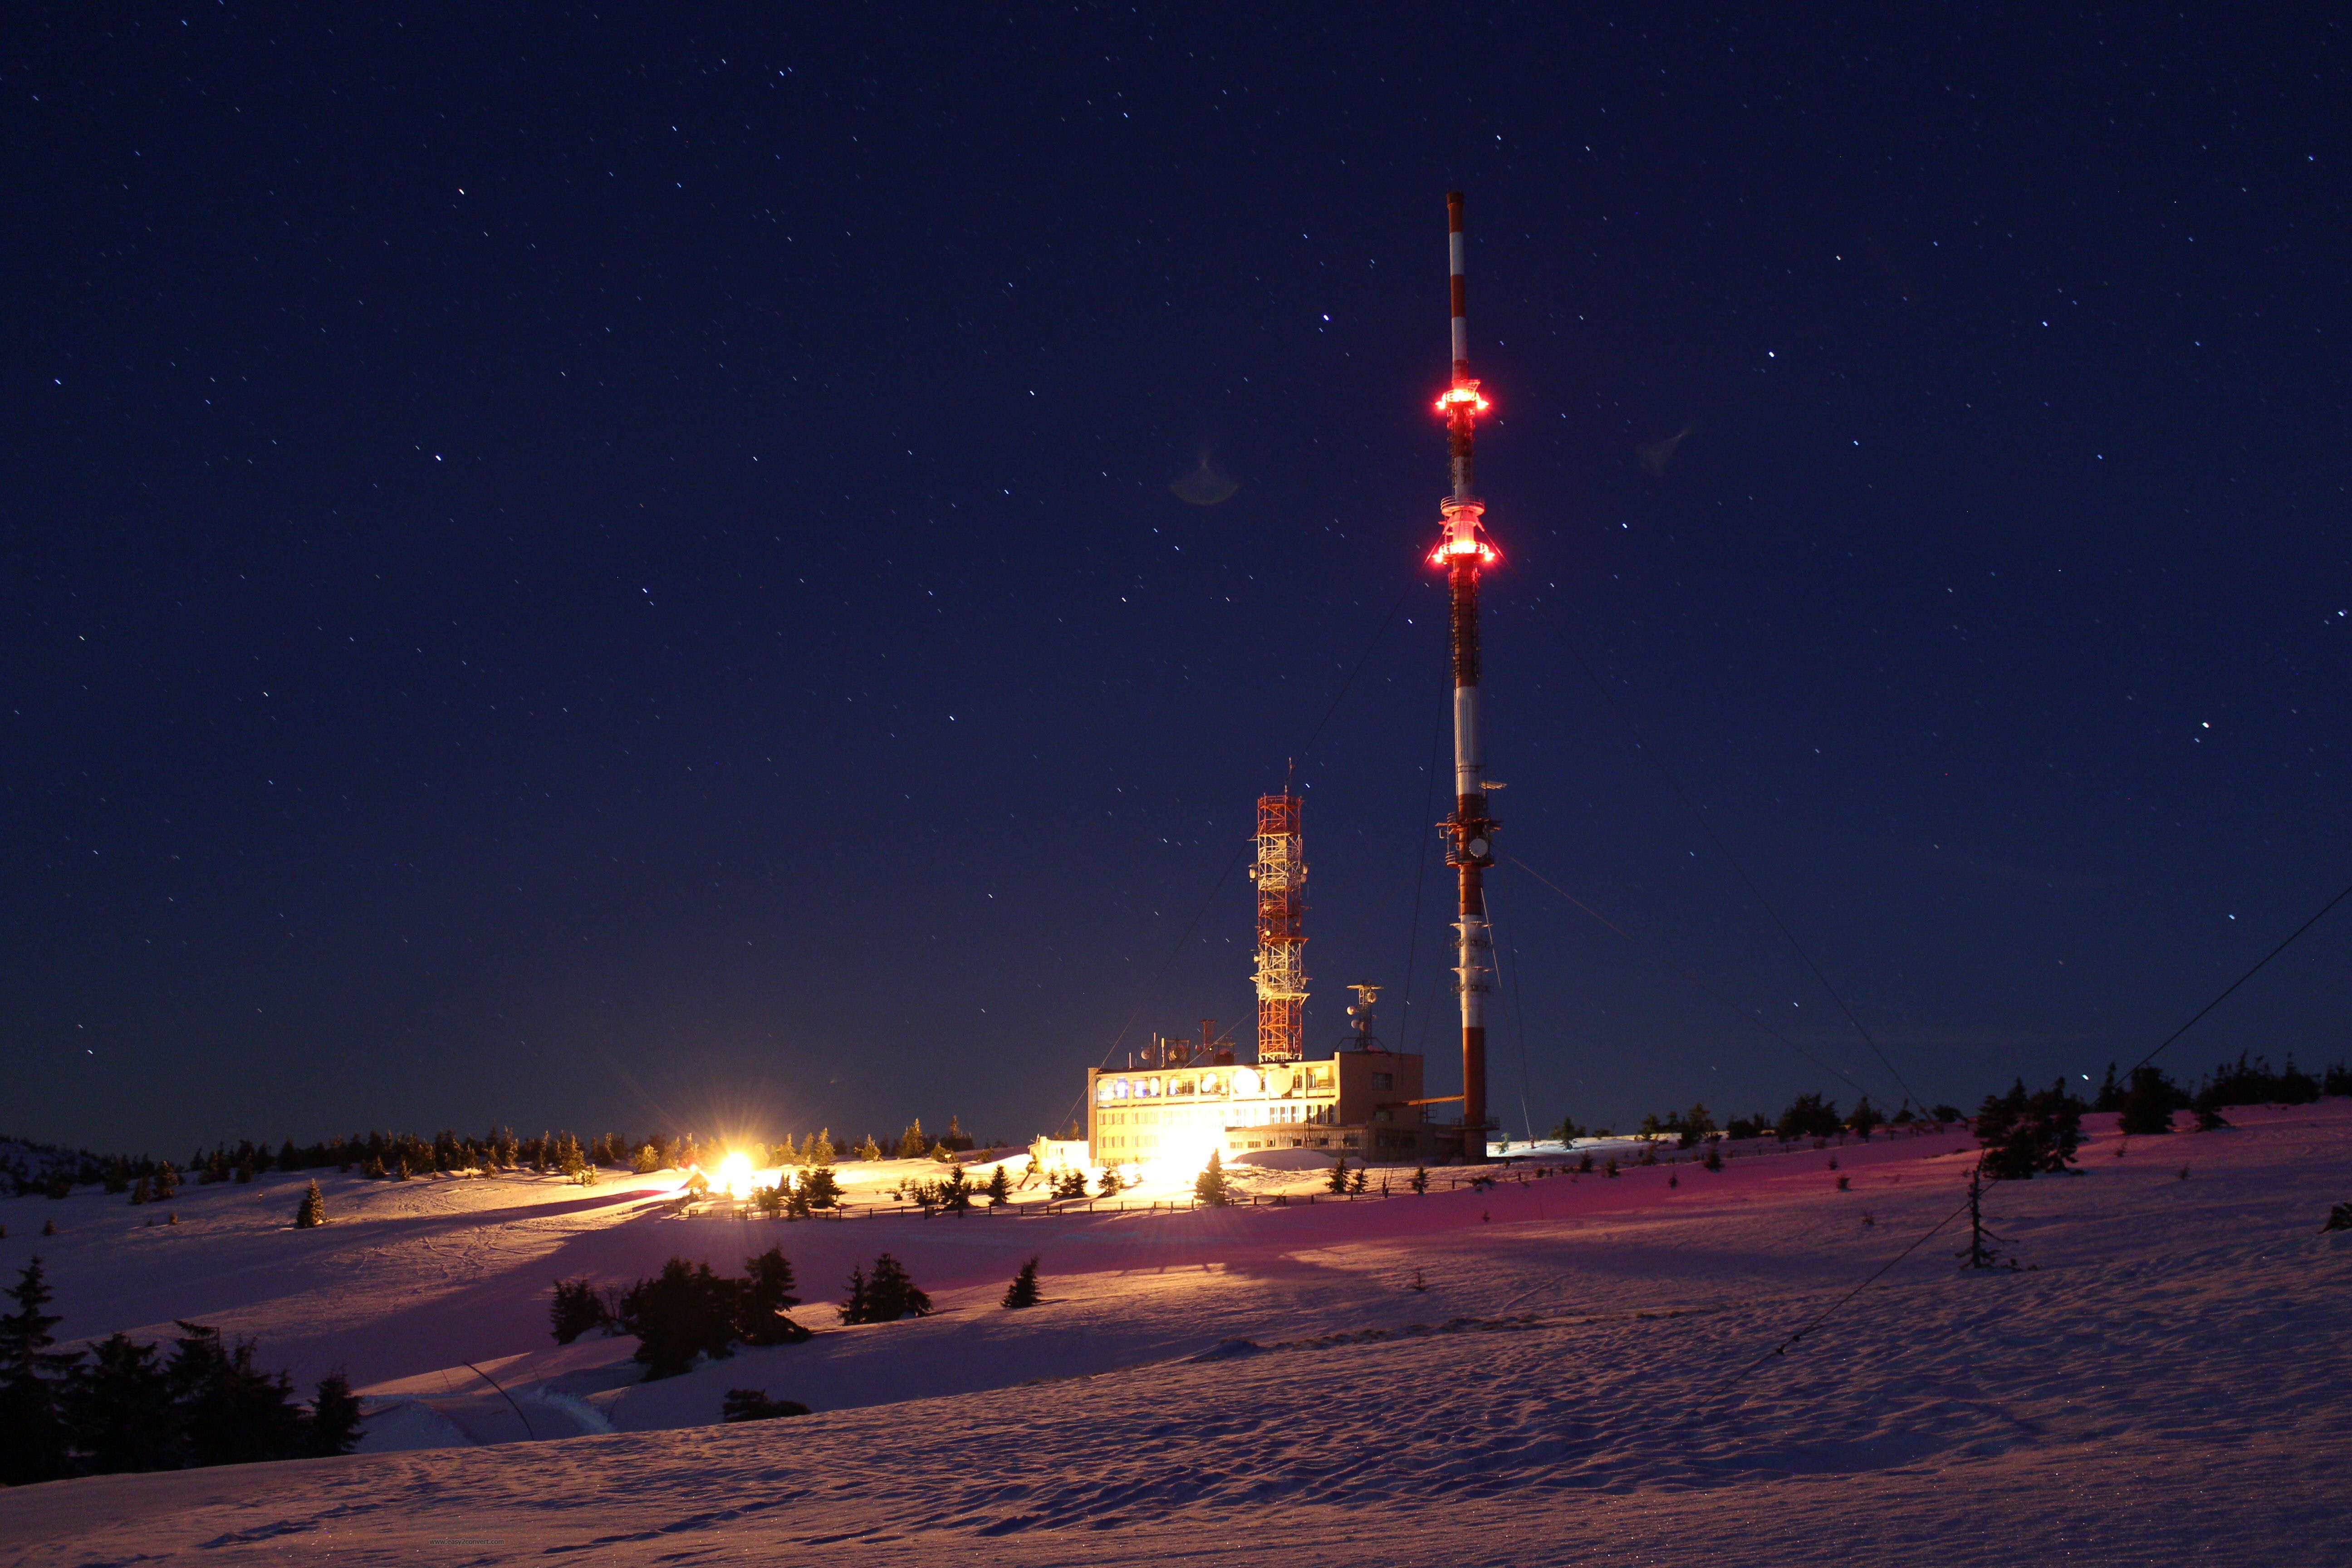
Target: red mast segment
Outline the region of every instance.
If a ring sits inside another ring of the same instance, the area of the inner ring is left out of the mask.
[[[1480,570],[1499,561],[1499,553],[1486,539],[1475,481],[1475,419],[1489,406],[1468,370],[1463,194],[1447,195],[1452,362],[1451,385],[1435,405],[1447,422],[1451,493],[1441,501],[1442,538],[1429,560],[1447,572],[1450,599],[1455,778],[1455,812],[1441,825],[1447,837],[1447,862],[1457,868],[1459,886],[1456,973],[1462,1029],[1463,1073],[1462,1154],[1465,1160],[1484,1161],[1487,1125],[1485,1002],[1493,964],[1482,878],[1493,862],[1494,819],[1488,814],[1478,695],[1480,673],[1478,590]]]

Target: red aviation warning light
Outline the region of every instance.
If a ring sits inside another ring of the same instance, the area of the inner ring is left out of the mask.
[[[1449,569],[1458,561],[1465,561],[1475,567],[1492,566],[1501,560],[1500,552],[1485,537],[1482,521],[1483,504],[1475,500],[1458,502],[1449,500],[1442,504],[1443,522],[1440,542],[1427,559],[1430,565]]]

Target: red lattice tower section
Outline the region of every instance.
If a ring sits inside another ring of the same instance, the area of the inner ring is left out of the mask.
[[[1256,930],[1255,982],[1258,1003],[1255,1043],[1258,1061],[1296,1061],[1304,1055],[1303,1010],[1308,993],[1303,963],[1305,893],[1307,868],[1303,857],[1300,797],[1286,793],[1260,796],[1257,804],[1256,859],[1251,874],[1256,885]]]

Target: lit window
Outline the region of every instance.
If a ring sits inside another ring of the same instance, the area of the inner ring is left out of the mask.
[[[1113,1079],[1113,1097],[1118,1100],[1125,1100],[1129,1098],[1130,1090],[1129,1081],[1123,1078]]]

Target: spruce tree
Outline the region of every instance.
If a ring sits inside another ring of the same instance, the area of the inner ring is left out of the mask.
[[[177,1460],[171,1387],[153,1346],[136,1342],[119,1331],[94,1346],[87,1361],[73,1370],[63,1394],[64,1415],[79,1471],[95,1474],[152,1471],[173,1467]]]
[[[878,1255],[866,1289],[869,1321],[888,1322],[908,1315],[928,1315],[933,1310],[929,1297],[912,1282],[902,1265],[888,1252]]]
[[[822,1169],[830,1166],[834,1162],[835,1151],[829,1136],[829,1129],[821,1129],[811,1139],[803,1151],[803,1157],[811,1169]]]
[[[61,1407],[64,1377],[80,1359],[79,1353],[54,1352],[52,1330],[62,1319],[43,1310],[52,1298],[39,1258],[30,1258],[16,1285],[5,1294],[16,1304],[16,1310],[0,1317],[0,1485],[20,1485],[51,1479],[64,1472],[68,1436]]]
[[[870,1131],[856,1150],[856,1158],[862,1161],[878,1161],[884,1158],[883,1151]]]
[[[1343,1157],[1336,1161],[1327,1178],[1327,1190],[1333,1194],[1345,1194],[1349,1190],[1349,1168],[1346,1161]]]
[[[322,1457],[348,1454],[355,1448],[360,1434],[362,1401],[352,1393],[347,1374],[339,1366],[319,1384],[306,1426],[306,1446],[310,1456]]]
[[[1213,1148],[1207,1165],[1196,1179],[1195,1196],[1200,1203],[1212,1206],[1223,1206],[1231,1200],[1227,1181],[1222,1166],[1221,1152]]]
[[[129,1202],[133,1205],[144,1205],[152,1200],[152,1194],[150,1178],[142,1174],[138,1179]]]
[[[160,1163],[155,1173],[154,1201],[166,1201],[175,1196],[179,1183],[178,1174],[168,1161]]]
[[[589,1330],[612,1327],[612,1316],[609,1307],[590,1279],[583,1277],[574,1279],[555,1281],[550,1310],[551,1330],[557,1344],[570,1344]]]
[[[1417,1166],[1407,1185],[1417,1195],[1425,1195],[1429,1184],[1429,1174],[1425,1166]]]
[[[844,1324],[862,1324],[876,1321],[871,1317],[870,1294],[867,1281],[862,1267],[853,1266],[848,1283],[848,1296],[835,1310]]]
[[[255,1346],[247,1341],[226,1345],[215,1329],[182,1321],[183,1333],[164,1371],[173,1389],[184,1446],[180,1463],[191,1467],[254,1462],[299,1457],[307,1447],[303,1415],[292,1402],[292,1386],[282,1373],[271,1376],[254,1364]]]
[[[814,1336],[787,1314],[786,1309],[799,1304],[800,1299],[791,1293],[795,1283],[792,1267],[777,1247],[744,1260],[745,1279],[738,1295],[736,1331],[746,1344],[760,1346],[803,1342]]]
[[[984,1190],[992,1205],[1006,1204],[1009,1200],[1012,1191],[1010,1179],[1004,1165],[1000,1162],[994,1167],[990,1179]]]
[[[743,1281],[718,1278],[707,1261],[692,1265],[674,1256],[656,1277],[640,1279],[623,1293],[615,1322],[624,1333],[635,1334],[640,1342],[633,1358],[647,1367],[646,1382],[688,1372],[698,1354],[719,1361],[731,1355]]]
[[[1037,1274],[1038,1259],[1034,1257],[1024,1264],[1010,1285],[1002,1304],[1007,1310],[1025,1309],[1039,1304],[1040,1295]]]
[[[299,1204],[294,1223],[297,1227],[307,1228],[319,1226],[325,1223],[325,1210],[322,1194],[317,1182],[314,1178],[309,1183],[307,1190]]]
[[[1352,1194],[1361,1194],[1367,1190],[1368,1168],[1360,1164],[1354,1171],[1349,1182],[1349,1191]]]
[[[1123,1188],[1123,1184],[1115,1165],[1106,1165],[1097,1183],[1097,1195],[1105,1199],[1117,1195]]]

